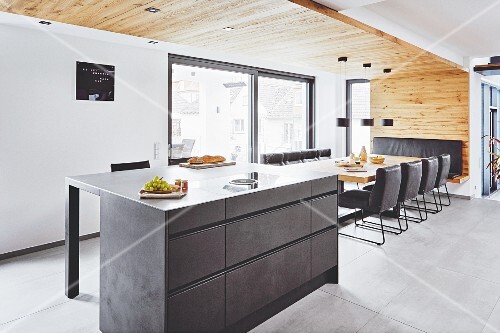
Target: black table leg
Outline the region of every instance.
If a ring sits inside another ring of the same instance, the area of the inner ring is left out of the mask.
[[[65,222],[65,268],[66,266],[65,275],[65,293],[68,298],[75,298],[79,293],[79,189],[73,186],[66,184]]]

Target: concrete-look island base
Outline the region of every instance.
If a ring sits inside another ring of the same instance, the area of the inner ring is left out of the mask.
[[[74,213],[78,211],[78,188],[99,195],[101,204],[101,255],[100,326],[101,332],[152,332],[247,331],[324,284],[338,282],[337,260],[337,176],[254,164],[239,165],[209,170],[188,170],[176,167],[128,171],[67,178],[68,191],[67,218],[67,234],[70,239],[78,223]],[[190,179],[189,194],[182,200],[141,200],[136,193],[142,184],[156,175],[172,180],[177,178]],[[71,279],[78,279],[78,267],[73,264],[78,255],[73,242],[67,242],[67,293],[70,298],[79,293]],[[228,181],[239,178],[252,178],[259,181],[253,185],[232,185]]]

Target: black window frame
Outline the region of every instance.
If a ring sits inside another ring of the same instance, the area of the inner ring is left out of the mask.
[[[349,155],[352,151],[352,126],[354,126],[352,115],[352,85],[359,83],[370,83],[370,80],[366,79],[351,79],[346,81],[346,118],[350,119],[350,126],[346,128],[346,154]],[[371,115],[371,109],[370,112]]]
[[[264,77],[301,82],[305,82],[307,90],[306,103],[306,124],[307,128],[306,143],[307,148],[315,148],[315,77],[306,75],[268,69],[212,60],[173,54],[169,54],[168,59],[168,144],[171,148],[172,141],[172,65],[180,65],[227,71],[248,74],[251,79],[249,99],[249,119],[250,123],[249,140],[249,153],[248,160],[255,163],[259,163],[258,140],[258,81],[259,77]]]

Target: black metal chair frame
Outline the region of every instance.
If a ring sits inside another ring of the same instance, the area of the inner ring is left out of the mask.
[[[444,206],[451,206],[451,202],[449,193],[447,188],[447,184],[444,185],[446,191],[446,195],[448,200],[448,204],[446,204],[442,203],[441,198],[441,194],[439,186],[437,189],[439,200],[439,202],[442,210],[443,205]]]

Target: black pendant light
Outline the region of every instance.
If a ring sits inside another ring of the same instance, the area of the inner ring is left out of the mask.
[[[394,126],[394,120],[392,119],[381,119],[381,126]]]
[[[363,118],[365,119],[360,119],[361,123],[359,124],[362,126],[374,126],[374,119],[372,118]]]
[[[350,127],[350,119],[348,118],[337,118],[337,127]]]

